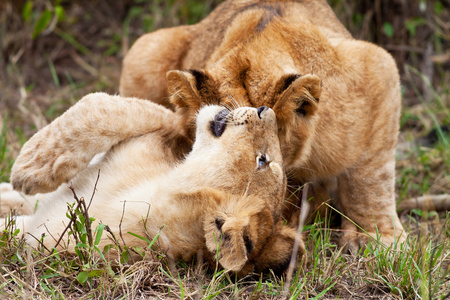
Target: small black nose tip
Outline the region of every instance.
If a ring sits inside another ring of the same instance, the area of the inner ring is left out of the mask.
[[[261,113],[269,109],[267,106],[262,106],[258,108],[257,109],[257,113],[259,118],[261,119]]]

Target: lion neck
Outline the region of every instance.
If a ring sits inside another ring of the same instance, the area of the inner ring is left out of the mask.
[[[235,155],[233,154],[223,153],[219,156],[215,153],[208,153],[201,148],[199,152],[194,149],[186,158],[185,160],[170,172],[167,176],[168,182],[176,182],[178,187],[177,190],[189,192],[196,190],[200,187],[206,187],[228,192],[234,194],[244,194],[245,190],[252,179],[253,172],[245,162],[235,158],[227,158],[226,155]]]

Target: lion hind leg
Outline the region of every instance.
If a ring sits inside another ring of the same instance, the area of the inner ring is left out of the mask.
[[[22,194],[18,192],[13,190],[11,183],[0,183],[0,215],[4,216],[10,213],[18,213],[24,215],[28,215],[33,214],[35,209],[36,203],[36,198],[32,196],[31,197],[27,197]]]

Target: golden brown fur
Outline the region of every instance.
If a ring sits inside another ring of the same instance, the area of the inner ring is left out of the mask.
[[[277,1],[234,0],[224,2],[201,22],[195,25],[163,29],[143,36],[133,46],[124,60],[120,89],[122,95],[150,99],[173,108],[188,121],[203,104],[226,104],[258,107],[264,105],[273,108],[277,117],[281,146],[286,170],[293,184],[312,182],[317,195],[326,195],[331,186],[336,186],[336,196],[340,210],[358,226],[344,218],[341,243],[356,251],[368,238],[357,226],[374,236],[379,233],[384,244],[390,244],[397,238],[404,239],[405,235],[395,209],[394,179],[395,165],[395,149],[399,127],[400,103],[399,77],[395,63],[388,53],[375,45],[354,39],[337,19],[325,0]],[[194,134],[192,127],[188,127],[190,136]],[[167,85],[163,84],[167,73]]]
[[[17,223],[22,232],[27,232],[28,243],[37,244],[32,236],[39,237],[43,234],[52,234],[44,239],[44,245],[49,249],[55,246],[56,241],[52,237],[59,238],[66,226],[67,202],[73,202],[73,196],[66,183],[71,182],[79,196],[90,199],[99,169],[101,172],[89,214],[105,224],[119,237],[120,226],[126,246],[146,247],[146,243],[128,232],[153,239],[160,231],[158,246],[170,258],[188,260],[200,253],[211,262],[218,262],[224,267],[242,275],[252,271],[260,272],[270,268],[280,273],[288,266],[297,232],[282,224],[281,213],[286,181],[278,138],[275,113],[269,109],[241,108],[231,111],[224,119],[219,116],[228,111],[219,106],[207,106],[200,111],[196,120],[196,140],[190,153],[183,159],[171,148],[191,147],[191,142],[180,123],[184,120],[173,112],[152,102],[97,93],[86,96],[64,114],[32,137],[24,146],[13,168],[11,181],[14,188],[28,194],[25,198],[5,184],[0,187],[2,209],[23,203],[22,212],[30,212],[39,199],[39,208],[35,214],[17,217]],[[89,163],[94,156],[101,152],[107,152],[97,162]],[[299,250],[300,258],[304,252],[304,246],[300,241]],[[106,239],[101,241],[100,248],[112,242]],[[62,240],[67,246],[68,240],[66,235]],[[69,251],[73,251],[73,244],[69,245]],[[221,135],[215,135],[215,130],[219,130]]]

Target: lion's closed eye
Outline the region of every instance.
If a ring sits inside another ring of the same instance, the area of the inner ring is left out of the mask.
[[[214,221],[216,226],[218,230],[221,230],[223,225],[225,221],[223,219],[219,218],[215,218],[215,220]]]
[[[261,154],[259,154],[256,158],[256,167],[258,170],[266,168],[266,166],[270,163],[270,159],[268,155],[263,153]]]
[[[244,234],[243,238],[247,253],[247,257],[249,257],[253,250],[253,244],[248,235],[246,234]]]

